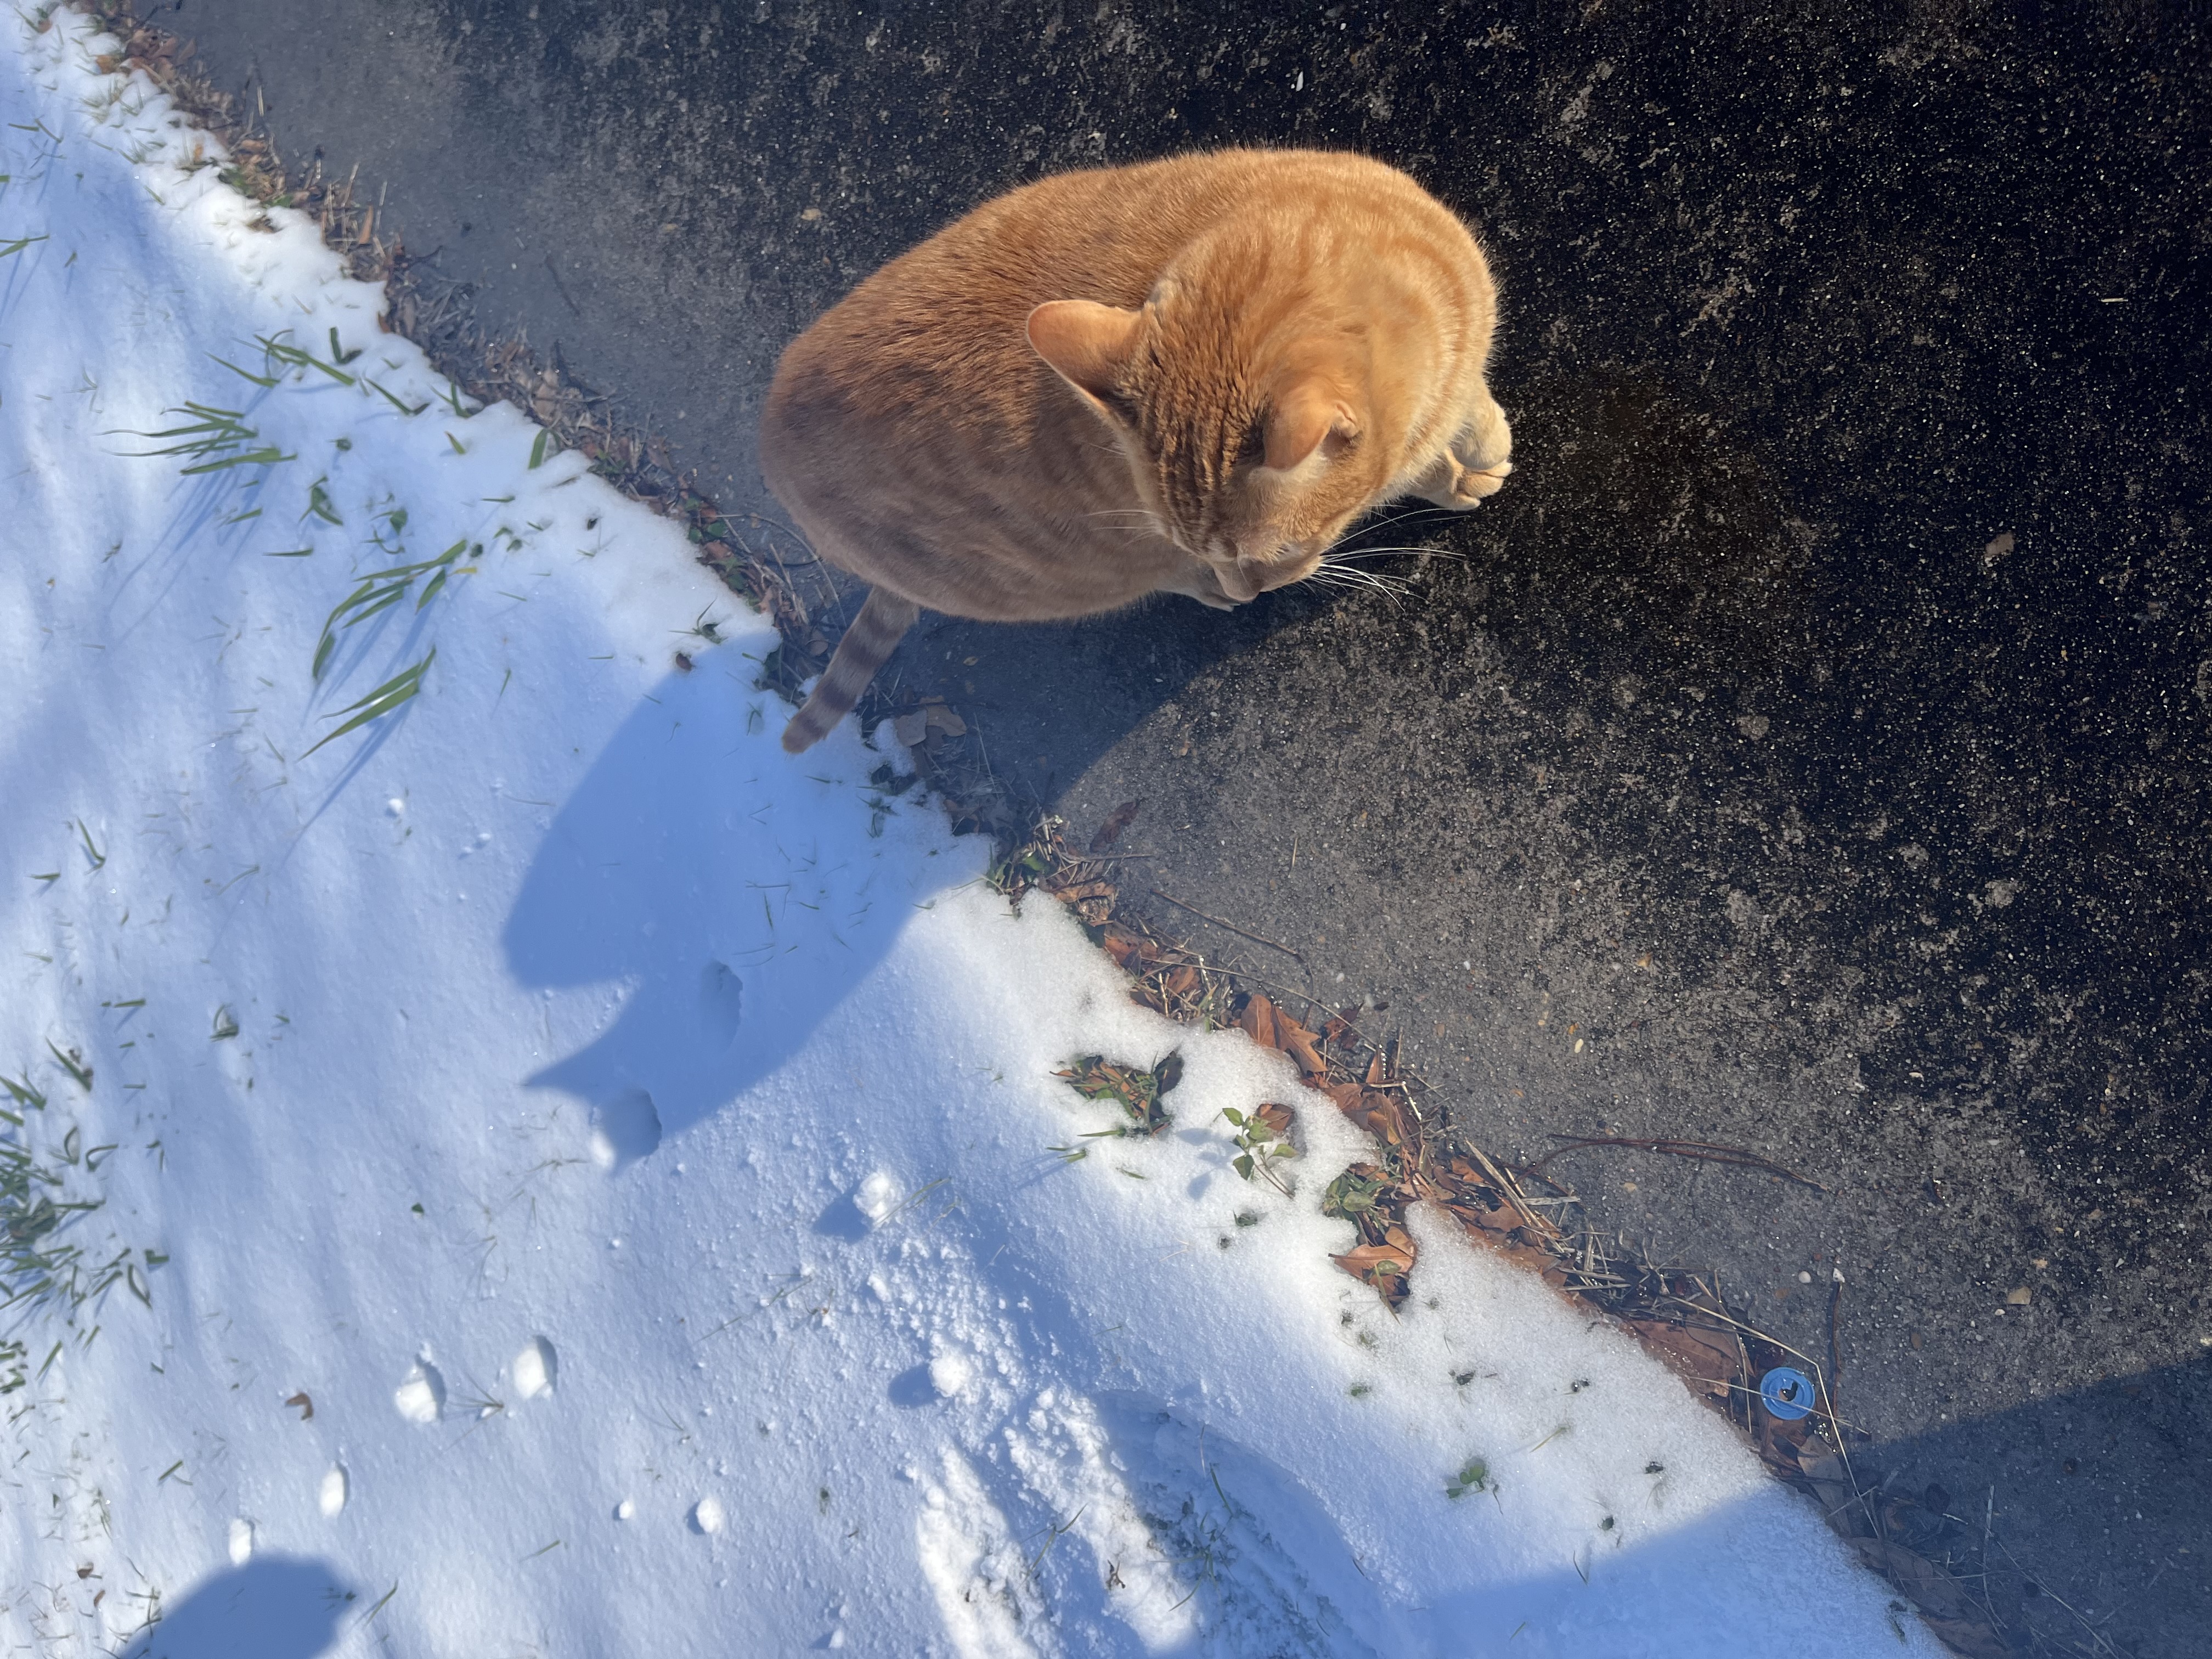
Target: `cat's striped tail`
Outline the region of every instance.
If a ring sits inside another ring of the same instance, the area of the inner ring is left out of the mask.
[[[787,753],[800,754],[822,738],[854,708],[874,675],[920,615],[920,606],[879,586],[874,587],[842,638],[826,670],[783,735],[782,746]]]

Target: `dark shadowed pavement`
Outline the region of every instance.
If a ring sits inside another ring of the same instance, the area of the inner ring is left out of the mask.
[[[1147,897],[1152,920],[1298,990],[1389,1004],[1413,1062],[1483,1145],[1533,1158],[1553,1133],[1677,1137],[1747,1147],[1830,1185],[1832,1194],[1620,1149],[1559,1159],[1596,1214],[1669,1261],[1714,1266],[1783,1338],[1825,1353],[1828,1282],[1840,1265],[1841,1405],[1875,1440],[1866,1462],[1954,1518],[1920,1542],[2018,1558],[1992,1594],[2025,1644],[2176,1656],[2212,1651],[2212,960],[2205,928],[2212,691],[2208,319],[2212,319],[2212,49],[2168,8],[1902,2],[1843,22],[1844,7],[1267,7],[710,4],[692,0],[194,0],[149,18],[197,40],[206,71],[262,105],[280,149],[386,191],[380,224],[475,294],[485,326],[520,330],[659,433],[732,511],[762,505],[751,431],[782,344],[872,267],[983,198],[1052,169],[1233,142],[1357,146],[1407,168],[1479,227],[1504,289],[1495,389],[1516,422],[1516,474],[1470,520],[1392,522],[1366,539],[1433,552],[1377,562],[1406,592],[1289,590],[1225,618],[1177,601],[1076,626],[1000,630],[927,618],[893,672],[961,705],[1000,773],[1089,830],[1127,799],[1151,886],[1289,949],[1261,947]]]

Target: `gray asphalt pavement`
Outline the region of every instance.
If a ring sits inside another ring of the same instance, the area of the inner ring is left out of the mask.
[[[384,190],[383,227],[474,293],[485,326],[520,330],[659,433],[731,511],[765,505],[751,451],[758,403],[782,344],[877,264],[994,192],[1055,168],[1237,141],[1356,146],[1408,168],[1480,228],[1500,275],[1505,323],[1492,384],[1515,421],[1517,469],[1504,494],[1464,522],[1410,518],[1370,533],[1404,592],[1285,590],[1226,618],[1176,601],[1066,628],[993,629],[927,618],[893,671],[963,708],[1003,775],[1089,830],[1121,801],[1144,803],[1127,836],[1153,888],[1287,948],[1262,947],[1145,896],[1155,923],[1331,1002],[1386,1002],[1416,1067],[1484,1146],[1532,1158],[1558,1133],[1674,1137],[1747,1147],[1831,1186],[1832,1194],[1617,1148],[1559,1159],[1597,1214],[1668,1260],[1712,1267],[1788,1340],[1825,1352],[1827,1281],[1841,1267],[1842,1406],[1874,1437],[1865,1462],[1939,1513],[1929,1549],[1992,1547],[1991,1594],[2024,1644],[2179,1657],[2212,1652],[2211,958],[2204,924],[2212,707],[2211,502],[2212,46],[2166,8],[1923,1],[1878,8],[1366,7],[709,4],[693,0],[192,0],[145,15],[198,43],[203,69],[260,104],[280,148]]]

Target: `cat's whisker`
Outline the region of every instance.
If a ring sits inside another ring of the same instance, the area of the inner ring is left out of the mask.
[[[1368,589],[1378,592],[1395,605],[1410,590],[1407,584],[1372,573],[1354,568],[1335,568],[1316,572],[1307,580],[1334,586]]]
[[[1407,520],[1425,516],[1443,515],[1459,516],[1457,509],[1432,506],[1421,508],[1406,510],[1359,527],[1352,533],[1370,533]]]
[[[1323,556],[1329,562],[1337,562],[1372,556],[1417,555],[1428,558],[1441,558],[1465,562],[1468,556],[1453,550],[1423,547],[1359,547],[1340,550],[1333,550]]]
[[[1339,573],[1348,579],[1371,585],[1386,585],[1404,588],[1412,586],[1411,579],[1364,568],[1354,563],[1342,563],[1336,567]]]

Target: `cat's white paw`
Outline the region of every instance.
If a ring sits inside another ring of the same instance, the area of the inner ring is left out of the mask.
[[[1455,484],[1452,504],[1471,509],[1482,500],[1498,492],[1512,470],[1511,462],[1501,460],[1492,466],[1481,469],[1462,469]]]
[[[1448,454],[1441,458],[1413,492],[1434,504],[1455,511],[1470,511],[1503,487],[1506,475],[1512,471],[1510,461],[1500,460],[1485,470],[1463,468],[1455,458]]]
[[[1492,402],[1451,447],[1450,455],[1459,471],[1453,493],[1467,499],[1468,505],[1497,492],[1511,470],[1512,434],[1510,422],[1502,409]]]

